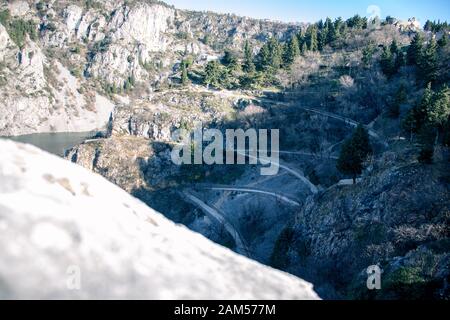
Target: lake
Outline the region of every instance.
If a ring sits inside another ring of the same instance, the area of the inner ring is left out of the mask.
[[[30,144],[56,155],[60,156],[64,156],[65,151],[81,143],[87,139],[91,138],[98,132],[94,131],[95,132],[77,132],[55,133],[40,133],[16,136],[8,137],[0,137],[2,138],[9,139],[14,141],[19,142]]]

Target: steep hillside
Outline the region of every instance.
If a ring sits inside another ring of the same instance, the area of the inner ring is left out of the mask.
[[[286,228],[278,240],[277,249],[273,256],[274,266],[305,277],[316,284],[324,294],[332,286],[337,292],[331,293],[346,298],[419,299],[446,299],[450,293],[448,282],[450,275],[448,268],[450,261],[449,247],[450,225],[450,204],[449,165],[447,161],[438,162],[431,166],[424,166],[417,163],[408,152],[400,154],[387,153],[375,161],[370,172],[360,183],[354,186],[334,186],[324,191],[314,198],[310,198],[296,216],[294,222]],[[378,264],[383,270],[383,289],[377,293],[365,291],[364,286],[367,279],[364,272],[368,266]]]
[[[103,129],[114,107],[123,101],[114,95],[128,96],[134,88],[139,88],[137,96],[141,97],[157,88],[170,86],[172,77],[177,75],[181,61],[189,57],[197,66],[219,57],[226,46],[241,48],[246,39],[257,45],[274,35],[282,39],[298,31],[301,26],[285,24],[226,15],[181,11],[157,1],[98,1],[17,1],[3,2],[0,6],[0,92],[1,99],[0,135],[16,135],[39,132],[84,131]]]

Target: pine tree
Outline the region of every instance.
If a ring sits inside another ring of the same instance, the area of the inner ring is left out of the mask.
[[[325,24],[324,28],[326,28],[327,33],[326,31],[325,45],[330,44],[332,44],[337,38],[337,36],[335,26],[331,19],[329,18],[327,18],[325,22]]]
[[[208,86],[211,85],[217,88],[220,84],[219,78],[221,73],[220,71],[220,67],[219,63],[215,60],[208,62],[205,69],[204,83]]]
[[[356,179],[357,175],[361,174],[364,167],[364,162],[367,158],[372,152],[369,137],[367,132],[361,124],[356,129],[351,138],[344,142],[341,151],[339,158],[337,162],[337,168],[341,173],[351,175],[354,183],[356,183]]]
[[[387,77],[390,77],[394,75],[396,70],[395,69],[395,60],[391,52],[390,47],[384,45],[382,54],[380,60],[380,65],[383,72]]]
[[[307,44],[310,51],[317,51],[318,49],[318,37],[317,30],[315,26],[311,26],[307,28],[306,40]]]
[[[271,55],[269,45],[267,41],[261,48],[258,54],[258,68],[260,71],[264,71],[270,66],[270,62],[271,58],[270,57]]]
[[[411,109],[408,115],[405,119],[403,125],[405,129],[411,133],[418,133],[426,123],[428,109],[431,104],[433,100],[433,96],[434,94],[431,88],[431,83],[426,88],[419,104],[415,105],[413,109]]]
[[[390,50],[393,55],[397,55],[400,51],[397,41],[394,39],[393,39],[390,46]]]
[[[371,148],[369,136],[367,131],[362,125],[358,125],[353,134],[353,142],[356,146],[359,151],[359,153],[360,157],[364,160],[366,160],[368,156],[372,153],[372,148]]]
[[[280,68],[282,64],[282,60],[283,52],[282,47],[279,42],[275,37],[273,37],[269,40],[270,60],[270,66],[275,70],[279,69]]]
[[[297,39],[299,46],[300,51],[303,45],[306,41],[304,32],[302,31],[301,31],[296,35],[297,37]]]
[[[225,66],[232,72],[237,70],[239,68],[238,59],[236,55],[231,51],[229,50],[225,50],[225,52],[221,62]]]
[[[318,34],[318,42],[317,40],[318,46],[318,50],[321,51],[323,50],[328,43],[329,32],[329,28],[328,25],[325,24],[324,26]]]
[[[334,24],[331,24],[330,28],[329,29],[327,43],[331,45],[332,46],[334,42],[336,42],[340,37],[340,32],[338,28],[336,28]]]
[[[337,40],[341,35],[341,34],[345,33],[346,29],[346,22],[345,24],[341,17],[338,17],[334,22],[334,27],[336,38]]]
[[[279,42],[276,38],[272,37],[262,46],[258,55],[258,69],[264,72],[267,77],[270,78],[274,75],[275,71],[281,67],[282,61],[282,48]]]
[[[418,76],[425,81],[425,83],[433,82],[437,79],[438,75],[438,65],[437,48],[437,44],[435,39],[433,38],[429,43],[425,50],[423,50],[423,54],[420,57],[418,64],[419,65]]]
[[[325,36],[323,29],[322,31],[318,32],[317,37],[317,41],[318,51],[322,51],[325,48],[326,44],[326,40],[327,40]]]
[[[394,39],[391,44],[390,46],[390,50],[393,57],[394,62],[392,71],[394,74],[398,72],[398,71],[405,63],[404,59],[404,55],[398,44],[396,40]]]
[[[367,18],[364,17],[364,18],[358,15],[356,15],[349,19],[348,18],[346,25],[347,23],[348,28],[362,29],[367,28]]]
[[[369,67],[372,63],[373,57],[374,54],[376,49],[374,45],[371,43],[368,44],[362,51],[362,61],[365,67]]]
[[[429,20],[427,20],[424,26],[424,30],[427,31],[432,31],[433,29],[433,23]]]
[[[442,48],[446,46],[447,46],[448,42],[448,35],[444,33],[441,38],[440,38],[438,42],[438,46]]]
[[[290,66],[300,54],[299,44],[296,36],[293,36],[287,43],[284,51],[283,60],[285,66]]]
[[[410,65],[417,65],[421,57],[424,45],[424,41],[422,36],[420,33],[416,33],[415,37],[412,40],[408,49],[407,56],[407,63]]]
[[[432,125],[440,129],[444,127],[445,123],[450,115],[450,90],[447,85],[445,85],[434,95],[432,103],[428,105],[427,112],[426,111],[427,116],[426,121]]]
[[[250,41],[246,41],[244,48],[244,60],[242,68],[244,72],[248,73],[252,73],[255,72],[255,65],[253,61],[253,51],[249,42]]]

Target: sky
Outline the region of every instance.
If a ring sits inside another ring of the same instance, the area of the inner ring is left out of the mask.
[[[342,17],[346,19],[356,14],[369,17],[375,12],[383,18],[389,15],[398,18],[402,20],[406,20],[411,17],[415,17],[423,24],[427,19],[434,20],[445,20],[450,21],[450,0],[332,0],[162,0],[167,3],[171,4],[180,9],[188,9],[204,11],[206,10],[224,13],[230,13],[257,18],[265,18],[289,22],[315,22],[328,16],[332,18]]]

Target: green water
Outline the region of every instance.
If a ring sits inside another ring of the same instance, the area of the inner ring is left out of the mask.
[[[65,151],[73,147],[94,136],[97,132],[68,132],[66,133],[40,133],[32,134],[10,137],[1,137],[3,138],[13,140],[13,141],[25,143],[33,145],[39,148],[59,156],[64,156]]]

